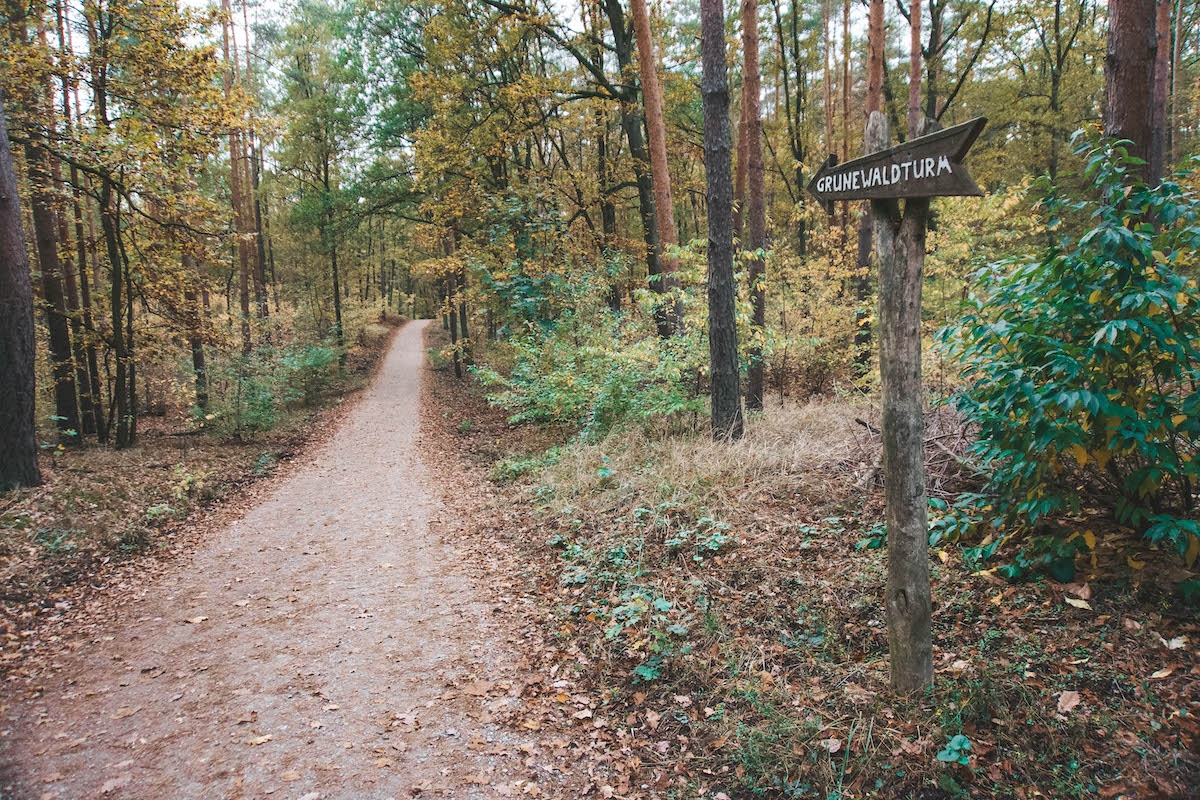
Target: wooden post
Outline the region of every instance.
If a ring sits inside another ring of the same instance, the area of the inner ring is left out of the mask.
[[[933,681],[926,486],[923,453],[924,424],[921,373],[921,298],[929,197],[908,198],[903,214],[896,199],[872,200],[874,242],[879,265],[879,309],[878,320],[883,406],[883,452],[888,552],[886,598],[891,684],[896,692],[909,693]],[[874,153],[892,146],[886,115],[876,110],[869,115],[866,131],[866,153]],[[918,135],[930,133],[935,123],[926,119]]]

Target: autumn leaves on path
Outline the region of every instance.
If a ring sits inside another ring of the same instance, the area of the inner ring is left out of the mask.
[[[171,568],[164,578],[132,591],[111,609],[111,617],[28,683],[9,683],[0,723],[0,797],[29,798],[404,798],[416,795],[457,798],[524,796],[540,770],[558,772],[550,753],[539,768],[528,756],[538,748],[492,722],[522,702],[504,617],[473,588],[451,546],[438,538],[438,491],[418,449],[423,322],[402,328],[372,385],[327,443],[278,481],[265,500],[227,528],[209,533],[196,552]]]

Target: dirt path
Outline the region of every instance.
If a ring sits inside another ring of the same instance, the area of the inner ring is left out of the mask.
[[[521,795],[536,766],[517,758],[537,746],[497,727],[490,719],[520,701],[521,684],[510,680],[516,655],[504,643],[508,627],[465,578],[452,549],[433,532],[438,493],[417,449],[423,323],[411,323],[398,334],[375,381],[330,440],[279,482],[267,498],[230,526],[209,536],[196,553],[114,611],[110,625],[45,674],[42,686],[18,693],[10,685],[0,721],[0,798],[290,798],[297,800],[431,796],[467,798]]]

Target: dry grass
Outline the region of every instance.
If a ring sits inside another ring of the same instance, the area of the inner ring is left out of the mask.
[[[744,438],[729,443],[695,435],[659,437],[637,430],[616,429],[598,444],[576,443],[545,477],[550,484],[576,497],[598,496],[607,504],[672,500],[699,504],[719,513],[737,504],[744,495],[793,496],[824,505],[839,494],[834,487],[856,479],[871,468],[879,446],[872,435],[854,420],[875,417],[872,407],[835,400],[814,400],[796,409],[773,408],[749,418]],[[613,471],[607,478],[597,472],[604,467]]]

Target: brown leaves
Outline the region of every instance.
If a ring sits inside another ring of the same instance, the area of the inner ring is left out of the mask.
[[[128,785],[132,781],[132,777],[129,773],[125,773],[117,777],[108,780],[100,787],[100,794],[105,795],[110,794]]]
[[[1057,710],[1059,714],[1067,714],[1080,704],[1082,699],[1078,691],[1062,691],[1057,704]]]
[[[489,682],[480,680],[477,680],[462,688],[466,694],[477,697],[483,697],[488,695],[493,689],[495,685]]]
[[[120,720],[131,716],[142,710],[142,706],[133,706],[129,707],[121,707],[109,718],[113,720]]]

